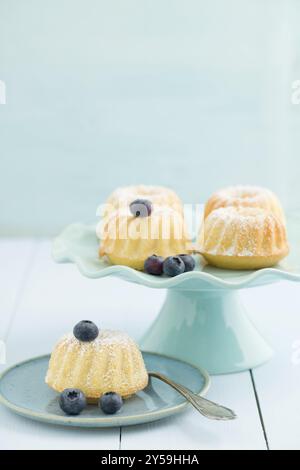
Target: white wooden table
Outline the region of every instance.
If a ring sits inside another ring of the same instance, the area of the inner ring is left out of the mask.
[[[74,429],[46,425],[17,416],[0,405],[0,449],[7,449],[230,449],[300,449],[300,284],[282,282],[268,286],[248,290],[242,294],[256,324],[276,351],[275,357],[267,364],[257,369],[233,375],[214,376],[208,397],[231,407],[238,413],[238,420],[223,423],[205,420],[191,408],[180,415],[147,425],[110,429]],[[69,264],[57,265],[51,260],[50,249],[51,243],[47,240],[1,239],[0,246],[0,338],[5,340],[7,349],[7,364],[0,366],[0,370],[18,361],[51,351],[53,345],[60,335],[71,329],[77,321],[88,318],[96,322],[100,327],[124,329],[137,339],[155,317],[163,301],[165,292],[127,283],[116,278],[92,280],[83,278],[74,266]]]

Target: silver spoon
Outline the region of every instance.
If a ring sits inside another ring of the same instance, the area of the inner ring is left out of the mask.
[[[231,420],[237,417],[235,413],[230,409],[213,402],[202,397],[194,393],[190,390],[184,386],[173,381],[164,375],[160,373],[154,372],[148,372],[149,377],[153,377],[163,381],[164,382],[169,385],[186,398],[188,402],[192,404],[196,409],[199,412],[206,417],[210,419],[221,420]]]

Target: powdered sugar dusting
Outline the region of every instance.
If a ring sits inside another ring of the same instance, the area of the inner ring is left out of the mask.
[[[84,354],[85,347],[89,349],[92,347],[97,348],[97,349],[102,346],[119,345],[125,347],[129,347],[136,343],[131,339],[129,335],[121,331],[115,330],[100,330],[98,336],[92,341],[88,342],[84,342],[79,340],[71,333],[65,334],[61,340],[61,342],[66,345],[69,343],[72,344],[76,344],[80,345],[80,349]]]
[[[273,196],[270,190],[256,186],[244,185],[238,185],[236,186],[232,186],[219,191],[218,194],[222,197],[226,198],[229,202],[231,199],[232,203],[238,199],[251,201],[260,201],[268,197]]]
[[[270,254],[271,251],[277,251],[275,229],[278,229],[280,222],[274,215],[262,209],[245,207],[227,207],[217,209],[211,212],[205,221],[204,232],[204,251],[214,255],[219,255],[249,257],[265,254]]]
[[[273,192],[268,189],[256,186],[244,185],[238,185],[221,189],[213,194],[207,202],[205,208],[205,217],[207,217],[212,211],[221,207],[245,207],[260,208],[272,213],[285,223],[285,218],[283,210],[277,197]]]
[[[122,396],[126,396],[132,394],[146,386],[148,378],[141,352],[135,342],[125,332],[109,330],[100,330],[97,338],[89,342],[80,341],[71,333],[64,335],[54,349],[50,361],[46,381],[53,388],[58,391],[71,387],[80,388],[89,398],[99,398],[104,392],[115,391]]]

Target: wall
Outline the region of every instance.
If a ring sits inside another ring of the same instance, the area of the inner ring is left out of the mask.
[[[0,0],[0,79],[6,82],[6,104],[0,107],[0,235],[53,235],[69,222],[94,220],[96,207],[116,186],[142,182],[169,185],[175,188],[186,202],[202,202],[215,188],[232,183],[253,183],[269,186],[279,193],[285,205],[293,209],[299,207],[297,126],[300,108],[292,107],[289,101],[291,81],[297,78],[294,65],[297,47],[294,36],[299,12],[295,2],[279,0],[53,0],[49,3],[35,0]]]

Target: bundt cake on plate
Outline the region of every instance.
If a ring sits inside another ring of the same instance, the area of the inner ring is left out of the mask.
[[[215,266],[228,269],[255,269],[273,266],[286,256],[289,251],[285,226],[281,218],[263,209],[251,207],[222,207],[211,211],[204,220],[203,225],[200,231],[199,240],[200,251],[208,263]]]
[[[142,355],[136,343],[124,332],[108,330],[100,330],[95,339],[87,341],[81,341],[71,333],[63,336],[55,346],[51,356],[45,381],[52,388],[58,392],[71,388],[80,389],[85,395],[88,401],[93,403],[98,400],[100,396],[108,392],[114,392],[125,398],[145,388],[148,382],[148,376]]]
[[[136,217],[130,211],[129,206],[122,209],[116,210],[102,220],[98,225],[96,231],[97,235],[100,240],[100,244],[99,253],[101,257],[106,256],[112,264],[125,265],[138,270],[143,270],[146,259],[153,254],[164,257],[174,256],[183,253],[188,253],[191,249],[191,244],[183,214],[167,206],[156,206],[152,207],[151,215],[144,217]]]

